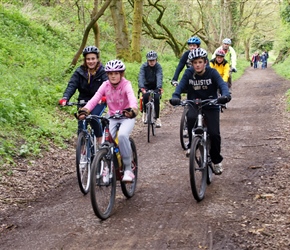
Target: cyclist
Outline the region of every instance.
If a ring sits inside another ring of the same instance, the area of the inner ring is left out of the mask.
[[[158,56],[155,51],[149,51],[146,55],[147,62],[143,63],[140,68],[138,79],[138,84],[139,88],[142,93],[143,97],[143,112],[142,121],[147,124],[146,117],[146,105],[149,99],[149,93],[146,92],[149,90],[155,90],[154,100],[154,104],[156,119],[156,127],[159,128],[161,127],[161,121],[159,117],[160,111],[160,103],[161,95],[163,91],[162,89],[163,79],[163,71],[161,66],[157,60]]]
[[[172,99],[169,100],[172,105],[180,105],[181,94],[185,90],[187,90],[187,99],[190,100],[200,99],[217,98],[217,90],[219,89],[222,96],[218,98],[219,102],[224,104],[230,101],[231,98],[227,84],[222,79],[217,70],[206,66],[207,51],[201,48],[197,48],[190,52],[188,57],[192,64],[192,67],[188,68],[184,73],[179,85],[176,87],[175,91],[172,95]],[[220,124],[220,111],[219,106],[204,106],[204,114],[207,121],[208,132],[210,136],[211,144],[210,156],[214,165],[213,170],[215,174],[221,174],[223,170],[222,163],[223,158],[220,153],[221,149]],[[188,106],[189,110],[187,116],[188,131],[192,131],[196,121],[197,115],[197,111],[194,107]],[[188,157],[190,153],[190,149],[192,137],[192,133],[189,133],[189,143],[186,155]]]
[[[219,73],[224,81],[228,83],[229,78],[230,74],[230,66],[228,62],[224,57],[225,57],[225,52],[222,50],[218,50],[216,53],[216,57],[210,61],[210,67],[215,68]]]
[[[58,101],[61,106],[65,106],[66,104],[75,93],[77,89],[79,93],[78,100],[80,102],[86,102],[91,99],[96,92],[102,84],[102,83],[108,79],[107,75],[101,62],[99,56],[100,56],[100,52],[98,48],[94,46],[87,46],[83,51],[84,62],[81,66],[76,69],[68,83],[68,84],[63,94],[63,98]],[[102,131],[100,126],[97,121],[92,121],[92,126],[94,130],[95,135],[98,139],[99,142],[101,142],[102,136]],[[95,115],[101,115],[105,108],[106,108],[105,99],[103,98],[102,102],[95,107],[91,113]],[[80,120],[78,123],[78,134],[82,128],[82,123]]]
[[[188,56],[189,52],[196,48],[200,47],[201,41],[198,37],[194,36],[192,37],[190,37],[187,42],[188,46],[188,50],[184,53],[180,59],[179,63],[176,69],[173,77],[171,81],[171,83],[173,86],[177,86],[178,84],[178,79],[181,72],[185,66],[186,64],[187,68],[191,66],[191,64],[188,60]]]
[[[78,118],[81,120],[85,118],[98,104],[105,95],[108,107],[108,111],[109,115],[113,115],[118,111],[122,111],[125,116],[133,119],[110,119],[109,130],[114,138],[116,134],[117,123],[121,123],[118,134],[118,137],[120,153],[122,157],[125,170],[122,181],[127,182],[131,182],[135,177],[132,171],[131,164],[132,161],[131,156],[131,147],[129,139],[129,136],[133,129],[135,122],[135,118],[138,114],[137,101],[130,81],[129,81],[124,77],[125,67],[124,63],[119,60],[110,60],[105,66],[105,70],[108,75],[108,80],[104,82],[89,102],[82,108],[78,112]]]

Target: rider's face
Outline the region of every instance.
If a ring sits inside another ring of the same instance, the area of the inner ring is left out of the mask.
[[[97,56],[96,54],[92,53],[88,54],[87,54],[85,58],[86,64],[89,69],[95,69],[98,61]]]
[[[111,84],[116,85],[121,81],[121,73],[119,72],[108,72],[107,74],[110,82]]]
[[[157,60],[147,60],[148,63],[150,67],[154,67],[157,62]]]
[[[198,46],[197,44],[188,44],[188,47],[191,52],[193,50],[199,47]]]
[[[206,65],[206,60],[203,59],[203,58],[200,58],[196,59],[192,61],[192,65],[194,69],[197,74],[202,74],[204,72]]]

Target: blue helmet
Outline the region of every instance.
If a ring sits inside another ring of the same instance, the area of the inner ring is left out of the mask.
[[[200,45],[201,44],[201,40],[197,37],[192,37],[188,39],[187,43],[188,45],[191,44],[195,44]]]

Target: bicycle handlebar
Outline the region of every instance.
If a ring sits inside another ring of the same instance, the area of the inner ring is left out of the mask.
[[[218,98],[214,98],[216,99],[207,99],[201,100],[203,99],[188,100],[184,100],[182,101],[181,99],[180,105],[183,106],[188,105],[186,104],[193,105],[197,105],[197,106],[201,105],[203,107],[207,105],[216,105],[218,106],[223,105],[218,103]]]

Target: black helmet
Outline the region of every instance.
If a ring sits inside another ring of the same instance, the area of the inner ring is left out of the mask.
[[[83,55],[84,57],[88,54],[93,53],[97,55],[98,56],[100,52],[98,48],[94,46],[90,46],[86,47],[83,51]]]
[[[154,51],[149,51],[146,55],[146,59],[149,60],[156,60],[157,58],[158,57],[156,52]]]

